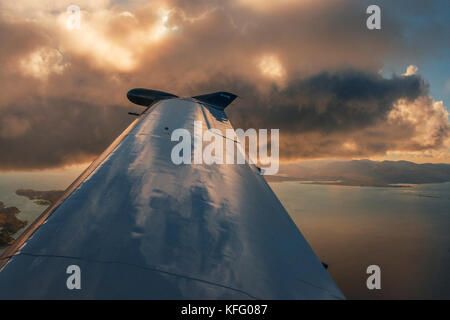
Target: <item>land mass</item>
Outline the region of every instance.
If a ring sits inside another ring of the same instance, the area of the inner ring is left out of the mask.
[[[287,164],[280,166],[279,174],[275,176],[266,176],[267,180],[272,182],[283,181],[302,181],[308,183],[359,186],[394,187],[403,186],[411,184],[437,183],[450,182],[450,164],[430,164],[432,163],[419,164],[407,161],[387,161],[353,160],[348,161],[336,160],[317,160],[315,161],[304,161],[293,164]]]
[[[17,218],[17,214],[21,211],[16,207],[6,207],[0,200],[0,249],[4,248],[14,243],[15,239],[13,237],[14,234],[27,225],[28,221],[23,221]],[[15,191],[18,196],[24,196],[33,201],[37,204],[47,206],[51,205],[57,201],[61,197],[64,192],[59,190],[39,191],[28,189],[20,189]]]
[[[14,243],[15,239],[11,236],[27,225],[27,221],[23,221],[17,218],[16,214],[21,213],[19,209],[15,207],[5,207],[3,203],[0,200],[0,249],[8,246]]]
[[[63,195],[64,191],[60,190],[40,191],[38,191],[30,189],[18,189],[17,191],[16,189],[16,194],[20,196],[24,196],[31,200],[34,200],[35,203],[41,205],[47,205],[45,206],[51,205],[54,203]]]

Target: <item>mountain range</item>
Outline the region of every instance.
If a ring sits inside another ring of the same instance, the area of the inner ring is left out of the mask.
[[[268,181],[281,181],[288,180],[305,181],[322,184],[331,184],[361,186],[392,186],[404,184],[417,184],[446,182],[450,181],[450,164],[435,164],[429,163],[419,164],[407,161],[383,161],[361,160],[312,160],[280,165],[280,172],[275,176],[266,176]]]

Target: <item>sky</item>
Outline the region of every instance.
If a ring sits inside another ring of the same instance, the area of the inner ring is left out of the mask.
[[[0,1],[0,171],[54,168],[92,161],[133,120],[126,112],[141,110],[126,100],[126,91],[135,87],[157,89],[183,96],[191,96],[217,91],[230,91],[240,97],[226,110],[235,128],[280,128],[280,155],[282,161],[337,158],[347,159],[406,160],[417,162],[450,162],[450,127],[448,113],[450,102],[450,2],[446,0],[432,2],[411,0],[392,1],[306,0],[212,0],[98,1],[76,0],[40,0]],[[381,7],[381,30],[368,30],[366,9],[372,3]],[[77,5],[81,10],[79,29],[68,28],[68,5]]]

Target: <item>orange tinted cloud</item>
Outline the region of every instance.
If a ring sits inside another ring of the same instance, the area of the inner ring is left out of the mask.
[[[281,156],[286,159],[342,156],[347,157],[373,156],[402,151],[423,152],[445,148],[449,129],[444,106],[430,98],[424,80],[416,75],[386,79],[377,78],[377,70],[383,67],[383,58],[389,55],[411,56],[411,52],[401,41],[402,26],[387,14],[383,19],[384,32],[369,33],[363,23],[365,8],[357,2],[344,0],[324,2],[308,1],[257,2],[240,0],[226,2],[209,0],[189,1],[164,0],[154,1],[76,1],[81,10],[80,29],[67,29],[67,7],[72,1],[23,1],[0,3],[0,37],[2,45],[0,62],[0,169],[44,168],[90,160],[101,151],[132,120],[126,115],[127,108],[134,109],[125,98],[126,91],[133,87],[147,87],[185,95],[194,95],[216,90],[230,90],[243,98],[230,107],[229,114],[236,127],[281,128]],[[338,100],[332,100],[337,85],[346,85],[350,74],[361,74],[361,80],[388,87],[385,93],[359,97],[355,92]],[[307,85],[322,78],[321,91],[314,91]],[[293,97],[292,91],[298,89],[303,96]],[[409,91],[407,85],[418,85]],[[348,121],[338,116],[347,114]]]

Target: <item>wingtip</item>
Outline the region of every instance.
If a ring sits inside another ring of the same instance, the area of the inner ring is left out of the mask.
[[[143,106],[150,106],[153,102],[165,99],[174,98],[179,97],[173,94],[161,91],[141,88],[135,88],[127,91],[127,97],[132,103]]]
[[[223,110],[224,109],[234,101],[238,96],[232,93],[223,91],[219,91],[221,92],[216,92],[209,94],[201,95],[191,97],[199,101],[213,106],[214,107],[218,108]]]

